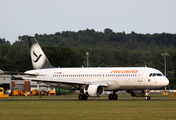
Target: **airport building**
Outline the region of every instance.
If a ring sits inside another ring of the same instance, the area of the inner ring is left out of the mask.
[[[25,91],[30,91],[30,81],[18,80],[11,80],[11,88],[13,89],[14,88],[18,88]]]
[[[11,85],[12,83],[12,89],[15,88],[19,88],[25,91],[30,91],[35,89],[40,90],[45,90],[45,91],[53,89],[51,90],[55,90],[55,88],[54,88],[42,83],[38,84],[37,83],[37,82],[22,80],[12,80]]]
[[[51,91],[49,90],[55,91],[55,87],[52,87],[48,85],[42,83],[38,84],[37,83],[37,82],[30,81],[28,80],[29,81],[23,80],[16,80],[10,75],[2,75],[4,74],[0,75],[0,87],[3,87],[5,92],[7,92],[7,93],[11,92],[12,89],[16,88],[20,88],[22,90],[26,91],[30,91],[35,89],[39,90],[43,90],[48,91],[46,90]]]
[[[3,87],[5,92],[9,92],[7,91],[11,90],[11,75],[0,75],[0,87]]]

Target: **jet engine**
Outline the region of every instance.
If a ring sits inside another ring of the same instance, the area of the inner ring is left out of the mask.
[[[86,96],[91,96],[94,97],[92,96],[98,97],[102,96],[104,92],[104,90],[103,86],[99,85],[85,85],[85,86],[83,91]]]
[[[126,92],[131,94],[132,97],[136,97],[134,96],[139,97],[143,97],[145,95],[144,90],[126,90]]]

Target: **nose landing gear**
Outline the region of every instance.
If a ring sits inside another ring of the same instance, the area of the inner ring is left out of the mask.
[[[151,97],[147,95],[149,95],[149,90],[147,89],[145,90],[144,91],[144,99],[147,100],[151,100]]]

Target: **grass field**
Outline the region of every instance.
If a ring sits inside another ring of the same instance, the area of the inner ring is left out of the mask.
[[[173,98],[170,94],[166,96],[159,94],[151,94],[152,100],[148,101],[145,100],[140,97],[138,98],[131,98],[129,94],[119,94],[119,100],[115,101],[110,101],[107,99],[107,95],[97,98],[90,98],[86,101],[81,101],[77,100],[77,95],[72,95],[52,96],[50,99],[50,96],[42,96],[41,98],[34,96],[30,96],[24,97],[26,96],[17,97],[11,96],[8,98],[1,98],[0,105],[0,119],[3,120],[7,119],[8,120],[29,120],[33,119],[38,120],[91,120],[119,120],[130,119],[134,120],[138,119],[149,120],[171,120],[176,119],[176,98]],[[19,99],[21,101],[15,101]],[[67,100],[71,99],[71,101]]]

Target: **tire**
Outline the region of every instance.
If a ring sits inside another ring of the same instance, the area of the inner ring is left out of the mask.
[[[80,94],[78,97],[79,100],[87,100],[89,98],[84,95],[85,94]]]
[[[108,96],[109,100],[113,100],[113,94],[111,94]]]
[[[87,100],[89,98],[85,96],[84,95],[84,100]]]
[[[82,94],[81,93],[78,97],[79,100],[83,100],[83,98],[84,98]]]
[[[117,100],[118,97],[117,94],[113,94],[113,100]]]
[[[150,96],[146,96],[145,99],[146,100],[151,100],[151,97]]]
[[[151,97],[149,96],[148,95],[147,100],[151,100]]]

